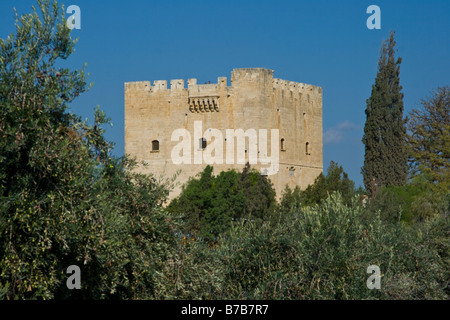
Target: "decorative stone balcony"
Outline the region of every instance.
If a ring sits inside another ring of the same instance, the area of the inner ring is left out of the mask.
[[[218,96],[207,96],[203,97],[190,97],[188,98],[189,110],[192,112],[217,112],[219,111]]]

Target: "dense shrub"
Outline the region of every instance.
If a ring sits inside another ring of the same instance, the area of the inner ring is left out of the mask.
[[[411,182],[404,186],[389,186],[381,187],[367,203],[366,209],[369,214],[375,214],[375,212],[380,211],[382,220],[390,223],[394,223],[400,221],[410,224],[427,220],[440,215],[448,214],[450,202],[450,193],[442,188],[437,184],[430,185],[430,183],[424,182],[419,175]]]
[[[294,207],[308,206],[318,204],[322,201],[328,198],[329,195],[334,192],[339,192],[341,195],[345,204],[350,204],[357,193],[354,187],[354,182],[350,180],[347,173],[335,162],[331,160],[329,167],[328,166],[326,177],[322,172],[317,176],[313,184],[309,185],[305,190],[300,190],[300,188],[296,187],[292,190],[287,185],[284,191],[280,203],[280,210],[285,213],[290,211]]]
[[[151,177],[133,173],[136,163],[129,159],[112,157],[109,152],[113,145],[105,140],[103,127],[108,121],[103,112],[96,110],[94,124],[90,125],[68,111],[69,104],[80,94],[88,89],[83,70],[71,70],[61,67],[72,52],[75,44],[65,23],[64,12],[56,2],[38,1],[39,7],[33,13],[17,17],[16,32],[6,39],[0,40],[0,297],[8,299],[90,298],[153,298],[161,296],[164,279],[161,275],[172,252],[176,252],[178,237],[174,234],[178,228],[174,218],[163,209],[162,204],[167,195],[167,188]],[[67,290],[67,268],[71,265],[80,266],[83,280],[81,290]]]
[[[175,213],[182,214],[185,222],[184,233],[205,239],[211,242],[217,241],[217,237],[224,234],[230,228],[232,221],[249,220],[260,223],[271,218],[276,208],[275,192],[269,179],[247,165],[240,174],[234,170],[222,172],[216,176],[213,175],[213,167],[208,166],[195,178],[191,178],[183,187],[181,194],[169,204],[168,210]]]
[[[293,213],[282,223],[275,226],[268,224],[258,227],[251,223],[241,223],[233,227],[229,237],[223,240],[215,250],[223,262],[225,278],[224,282],[226,295],[218,298],[261,299],[448,299],[448,286],[449,276],[447,264],[449,244],[448,240],[449,224],[448,218],[440,218],[415,229],[408,228],[400,224],[384,224],[378,216],[371,220],[366,220],[362,206],[345,206],[339,194],[334,194],[320,205],[303,209]],[[378,265],[382,271],[381,290],[369,290],[366,285],[368,275],[367,268],[371,265]],[[437,224],[446,233],[441,234],[434,230]],[[436,242],[436,233],[446,240]]]

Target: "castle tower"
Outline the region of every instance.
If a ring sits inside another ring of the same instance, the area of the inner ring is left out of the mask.
[[[303,189],[313,182],[323,169],[322,136],[322,88],[306,84],[273,78],[273,70],[261,68],[233,69],[231,76],[231,86],[227,86],[227,77],[219,77],[217,83],[197,84],[197,79],[187,79],[187,88],[183,79],[170,80],[170,89],[166,80],[149,81],[125,83],[125,153],[147,162],[149,166],[140,168],[140,172],[171,177],[181,169],[177,181],[183,185],[188,179],[204,169],[208,160],[215,159],[213,165],[215,173],[232,168],[241,171],[246,161],[264,174],[268,174],[279,197],[287,183],[292,188],[297,185]],[[176,197],[182,189],[180,184],[170,195],[170,199]],[[265,129],[267,133],[267,142],[265,146],[260,141]],[[180,151],[180,145],[186,146],[188,141],[191,148]],[[273,167],[277,160],[277,170],[273,172],[266,170]],[[258,160],[270,158],[270,165]],[[272,141],[274,129],[279,135]],[[244,133],[241,141],[237,132]],[[235,136],[226,135],[234,130]],[[256,154],[256,163],[251,163]],[[185,162],[179,163],[181,157]]]

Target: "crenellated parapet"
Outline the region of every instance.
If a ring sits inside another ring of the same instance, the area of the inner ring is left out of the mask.
[[[279,89],[288,90],[301,93],[313,93],[322,94],[322,88],[318,86],[314,86],[314,85],[297,82],[274,78],[273,81],[273,85],[274,89]]]
[[[221,104],[234,92],[246,90],[251,86],[259,86],[265,90],[272,90],[290,91],[294,93],[307,94],[304,96],[315,95],[321,98],[322,92],[322,88],[314,85],[275,78],[273,78],[273,70],[262,68],[239,68],[233,70],[231,76],[231,86],[227,86],[227,77],[217,77],[217,83],[212,83],[198,84],[197,78],[191,78],[186,80],[187,88],[185,85],[185,80],[181,79],[163,80],[155,80],[152,85],[150,81],[129,82],[125,83],[125,91],[145,91],[152,97],[169,100],[174,97],[185,99],[189,111],[193,113],[214,112],[219,112]]]
[[[151,85],[150,81],[136,81],[134,82],[126,82],[124,86],[125,87],[125,91],[150,91],[151,89]]]
[[[173,79],[175,80],[171,80],[170,83],[171,90],[183,90],[184,88],[184,80],[182,79]]]

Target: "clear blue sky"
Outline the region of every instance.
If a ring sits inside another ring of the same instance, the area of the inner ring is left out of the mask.
[[[206,81],[216,82],[218,76],[230,77],[231,69],[242,67],[262,67],[274,70],[274,77],[323,86],[324,171],[331,160],[337,161],[358,185],[362,184],[360,169],[363,164],[364,147],[361,141],[365,118],[365,101],[369,97],[376,74],[380,46],[391,30],[396,31],[397,49],[402,59],[400,79],[404,95],[405,115],[436,87],[450,84],[450,1],[379,0],[305,1],[142,1],[90,1],[72,0],[62,2],[67,7],[73,4],[81,7],[81,30],[73,30],[73,37],[79,37],[76,51],[67,62],[73,68],[81,67],[87,61],[93,89],[78,98],[71,107],[72,111],[91,120],[94,108],[98,105],[112,118],[113,127],[108,128],[107,137],[117,144],[113,154],[122,155],[124,151],[124,82],[197,78],[200,84]],[[0,6],[0,37],[4,38],[14,30],[13,6],[21,13],[30,12],[35,1],[1,1]],[[366,27],[367,7],[374,4],[381,8],[381,30],[370,30]]]

